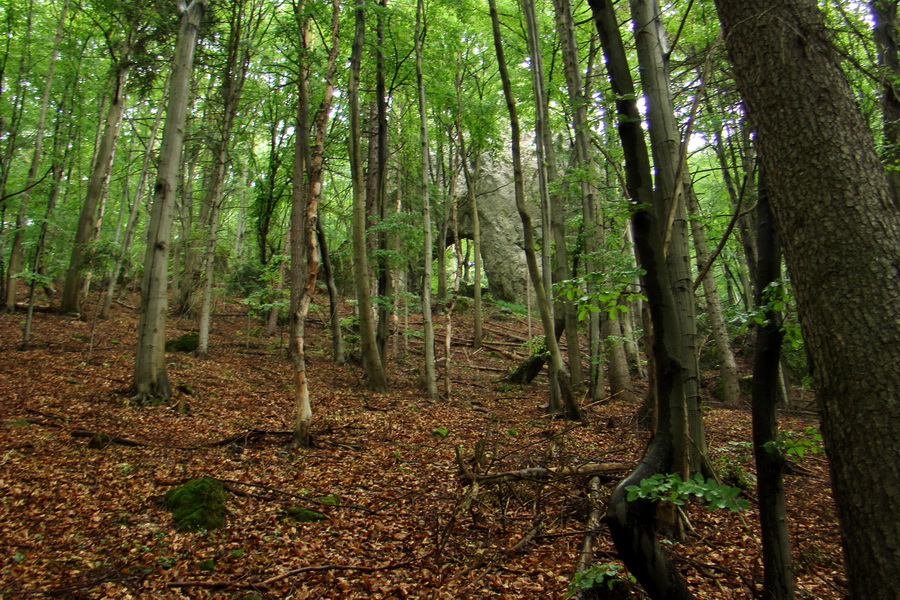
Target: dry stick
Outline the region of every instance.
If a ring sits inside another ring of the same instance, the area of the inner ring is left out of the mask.
[[[613,480],[633,467],[633,463],[585,463],[577,466],[553,468],[535,467],[492,474],[483,474],[473,473],[467,474],[466,478],[482,485],[490,485],[512,480],[539,480],[566,477],[580,477],[591,476],[597,478],[604,476],[611,480]]]
[[[603,509],[599,500],[600,496],[600,482],[598,477],[591,477],[588,483],[588,489],[587,496],[592,508],[586,524],[586,531],[583,539],[581,551],[576,567],[576,572],[583,571],[590,567],[593,562],[593,551],[598,531],[601,525]]]

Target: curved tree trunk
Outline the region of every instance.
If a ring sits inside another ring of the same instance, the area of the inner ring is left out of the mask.
[[[682,319],[678,313],[663,247],[666,211],[657,201],[652,185],[651,168],[633,83],[614,7],[610,0],[588,0],[603,48],[611,87],[616,96],[617,126],[625,157],[626,183],[632,203],[632,225],[638,261],[645,273],[642,278],[649,308],[653,332],[652,348],[657,416],[654,437],[638,467],[617,485],[609,502],[607,517],[614,543],[625,563],[653,600],[685,600],[693,598],[682,577],[663,551],[655,536],[656,504],[643,500],[627,502],[627,487],[657,473],[666,473],[681,468],[676,462],[679,446],[687,437],[687,426],[684,416],[683,366],[678,361],[683,348]]]
[[[756,130],[756,141],[796,298],[821,415],[822,431],[828,453],[852,597],[867,600],[896,599],[896,583],[900,576],[900,521],[896,517],[897,498],[900,494],[900,463],[884,458],[900,456],[900,369],[900,303],[900,213],[867,127],[838,61],[816,0],[771,0],[765,4],[733,0],[716,0],[733,69],[748,115]]]

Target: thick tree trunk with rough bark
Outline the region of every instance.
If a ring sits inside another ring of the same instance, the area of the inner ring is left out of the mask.
[[[837,59],[816,0],[772,0],[764,4],[737,0],[716,0],[736,80],[756,136],[757,145],[796,298],[806,346],[810,357],[825,443],[828,451],[852,597],[867,600],[896,599],[896,583],[900,577],[900,521],[896,517],[900,483],[900,435],[900,326],[900,215],[872,139]]]
[[[151,215],[147,230],[147,247],[144,263],[144,275],[141,288],[141,307],[135,363],[135,401],[141,404],[154,397],[168,398],[172,393],[166,371],[165,350],[165,332],[167,312],[168,262],[177,178],[180,166],[193,60],[199,28],[207,7],[207,0],[193,0],[189,6],[179,1],[180,23],[170,82],[170,90]]]

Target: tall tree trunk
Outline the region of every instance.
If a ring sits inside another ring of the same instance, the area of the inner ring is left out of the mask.
[[[421,167],[421,191],[423,206],[424,256],[424,277],[422,295],[422,305],[424,329],[425,357],[425,385],[428,398],[439,399],[437,386],[434,346],[434,328],[432,320],[432,300],[431,296],[433,252],[432,225],[429,188],[430,180],[430,153],[427,122],[426,99],[422,63],[422,40],[425,17],[425,9],[423,0],[417,0],[416,19],[414,38],[419,119],[419,136]],[[443,280],[444,273],[439,274]]]
[[[388,150],[387,93],[385,81],[385,32],[384,15],[387,5],[387,0],[379,0],[380,9],[376,16],[376,33],[378,40],[376,47],[376,95],[378,144],[377,149],[377,201],[378,220],[382,225],[388,217],[387,184]],[[388,233],[383,228],[378,232],[377,241],[379,256],[377,274],[377,294],[380,299],[378,306],[378,318],[376,336],[380,356],[385,369],[387,368],[388,346],[390,335],[392,283],[392,267],[390,258]]]
[[[666,36],[658,0],[631,0],[631,10],[633,18],[642,89],[649,100],[647,114],[655,176],[655,204],[666,211],[665,236],[667,267],[672,281],[677,317],[681,319],[682,347],[677,356],[682,369],[682,386],[685,392],[684,405],[685,415],[688,421],[690,439],[675,440],[676,455],[677,471],[684,474],[702,469],[706,451],[705,434],[700,406],[699,368],[696,345],[696,311],[690,262],[690,251],[687,218],[684,199],[682,146],[675,118],[667,60]]]
[[[588,0],[603,48],[608,76],[616,98],[617,126],[625,157],[626,185],[633,204],[631,218],[638,260],[645,273],[642,279],[649,306],[653,332],[652,352],[654,369],[653,379],[658,407],[655,434],[639,465],[617,485],[609,502],[607,518],[614,543],[625,563],[653,600],[684,600],[693,598],[680,574],[663,551],[655,535],[656,504],[647,500],[627,501],[627,487],[655,474],[671,472],[676,465],[676,446],[686,438],[682,366],[678,360],[683,347],[681,327],[683,321],[678,315],[662,243],[666,214],[658,202],[652,186],[651,169],[633,82],[614,7],[610,0]]]
[[[179,0],[180,21],[174,56],[167,109],[151,215],[147,230],[147,248],[144,263],[144,275],[141,288],[141,313],[138,330],[137,349],[135,361],[135,401],[141,404],[154,397],[168,398],[172,394],[166,370],[165,353],[165,331],[167,311],[167,272],[177,177],[180,165],[193,59],[200,25],[207,7],[207,0],[192,0],[189,6]]]
[[[540,34],[533,0],[522,0],[528,35],[529,52],[532,57],[532,86],[534,91],[536,115],[535,124],[535,142],[537,151],[539,176],[543,176],[542,195],[546,197],[546,209],[544,215],[544,246],[549,254],[552,247],[552,265],[545,264],[545,285],[547,290],[552,289],[552,284],[572,280],[572,273],[569,265],[565,229],[565,212],[564,199],[560,191],[556,156],[549,120],[549,104],[544,76],[543,63],[539,40]],[[555,303],[556,311],[564,318],[571,385],[574,393],[580,395],[583,386],[582,361],[575,304],[563,294]],[[556,375],[551,372],[551,379]]]
[[[154,154],[159,126],[162,119],[163,111],[158,110],[149,136],[144,154],[141,171],[136,189],[131,204],[122,241],[113,266],[111,270],[103,303],[99,316],[104,319],[108,317],[118,280],[124,263],[131,247],[140,214],[139,210],[141,206],[146,186],[146,182],[150,167],[150,162]],[[162,97],[166,98],[168,91],[168,80]]]
[[[766,324],[758,326],[753,371],[752,402],[753,444],[756,467],[764,574],[763,597],[775,600],[791,600],[794,596],[794,591],[784,485],[783,481],[784,457],[777,448],[778,434],[776,409],[779,383],[781,349],[783,334],[779,315],[769,307],[764,292],[768,285],[780,279],[781,263],[780,243],[773,220],[762,171],[759,178],[758,209],[758,244],[759,254],[757,290],[757,307],[765,307]]]
[[[369,284],[369,269],[367,255],[366,231],[365,183],[363,174],[360,144],[361,137],[359,99],[359,81],[365,30],[365,0],[356,0],[355,9],[355,34],[351,50],[349,95],[350,125],[349,147],[350,153],[353,195],[353,269],[360,328],[360,343],[363,360],[367,375],[369,389],[376,391],[387,391],[387,380],[385,370],[378,350]]]
[[[130,69],[130,48],[123,52],[116,71],[107,117],[89,181],[86,196],[80,214],[74,243],[65,280],[60,309],[64,313],[81,313],[81,309],[85,250],[96,234],[97,210],[110,174],[119,128],[125,109],[125,87]]]
[[[706,310],[713,336],[719,365],[719,375],[721,380],[722,400],[727,406],[736,407],[741,404],[741,395],[738,368],[732,350],[715,277],[711,275],[702,280],[703,290],[707,305]],[[691,217],[690,222],[698,270],[706,265],[710,259],[710,254],[703,225],[700,218],[700,209],[695,193],[690,188],[685,191],[686,206]]]
[[[14,95],[10,114],[0,131],[0,135],[6,133],[6,143],[0,163],[0,209],[0,267],[2,267],[3,252],[6,240],[5,219],[7,203],[7,186],[12,160],[19,148],[18,141],[27,91],[26,82],[26,59],[28,58],[33,34],[34,1],[30,0],[27,13],[26,24],[22,51],[20,57]],[[21,268],[21,264],[14,269],[12,263],[5,273],[0,268],[0,282],[3,286],[3,293],[2,297],[7,310],[14,308],[14,297],[12,308],[9,301],[9,287],[17,284],[10,277]],[[24,227],[25,219],[24,210],[19,209],[17,217],[17,228],[14,235]],[[10,263],[15,262],[15,255],[21,255],[21,250],[11,253]]]
[[[336,365],[343,366],[346,362],[339,311],[340,297],[335,281],[321,216],[317,220],[317,238],[322,260],[322,269],[328,291],[329,301],[329,325],[331,333],[333,358]]]
[[[24,262],[24,252],[22,246],[25,224],[26,211],[29,201],[31,188],[35,185],[42,156],[43,141],[46,118],[63,29],[69,6],[68,0],[64,0],[58,21],[43,92],[41,100],[41,107],[35,133],[34,145],[31,163],[26,179],[24,191],[20,200],[20,205],[16,220],[16,227],[11,248],[5,302],[7,311],[14,310],[18,279],[14,276],[20,273]]]
[[[207,237],[205,243],[202,272],[202,284],[197,356],[204,359],[208,354],[215,256],[218,234],[218,222],[223,200],[223,189],[230,148],[233,142],[231,136],[246,77],[250,68],[251,50],[255,45],[252,38],[259,26],[257,11],[251,8],[251,14],[245,14],[245,6],[242,0],[232,4],[229,16],[229,32],[226,49],[226,60],[223,69],[220,91],[222,103],[218,126],[218,136],[213,153],[213,163],[210,173],[211,177],[207,189],[208,219],[205,224]]]
[[[467,188],[466,198],[470,208],[472,223],[472,243],[474,258],[473,312],[473,348],[477,349],[481,348],[483,339],[482,294],[482,280],[481,235],[480,218],[475,185],[480,169],[480,157],[476,148],[468,148],[474,156],[474,169],[470,167],[470,159],[462,129],[462,82],[461,71],[458,58],[455,83],[457,107],[456,122],[457,135],[459,139],[459,145],[460,161]]]
[[[516,205],[524,230],[524,247],[530,280],[533,286],[543,326],[545,343],[552,366],[558,375],[558,382],[565,418],[573,420],[581,420],[584,416],[580,404],[571,387],[570,380],[565,368],[559,346],[554,335],[554,324],[546,291],[544,287],[536,256],[532,222],[525,203],[523,171],[521,162],[520,129],[517,111],[505,58],[503,42],[500,32],[500,25],[495,0],[489,0],[493,37],[505,98],[510,119]]]
[[[734,73],[753,127],[778,232],[781,236],[812,369],[826,448],[828,452],[852,598],[871,600],[896,598],[896,582],[900,577],[900,521],[895,517],[900,485],[900,462],[884,459],[900,455],[900,369],[900,305],[896,302],[900,294],[900,214],[871,137],[838,60],[816,0],[773,0],[764,4],[732,0],[716,0]]]
[[[291,248],[292,270],[291,316],[291,351],[295,388],[294,427],[291,444],[292,448],[309,447],[312,415],[306,371],[305,340],[305,325],[311,301],[315,291],[319,265],[319,250],[317,242],[318,211],[323,182],[324,144],[333,98],[333,78],[338,51],[338,39],[340,20],[340,1],[332,0],[331,40],[326,70],[324,95],[314,119],[315,137],[311,148],[307,134],[308,128],[308,96],[306,80],[308,72],[305,68],[301,74],[298,101],[298,123],[294,172],[294,191],[292,201],[291,227],[297,234]],[[301,46],[308,51],[308,18],[301,28]]]

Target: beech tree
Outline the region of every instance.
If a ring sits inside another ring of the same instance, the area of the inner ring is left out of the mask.
[[[154,397],[167,398],[172,394],[166,370],[165,351],[165,331],[168,303],[168,264],[177,176],[179,171],[193,60],[200,26],[208,4],[207,0],[193,0],[188,4],[179,0],[177,7],[180,23],[174,54],[167,107],[151,215],[147,230],[147,242],[141,291],[141,312],[135,361],[135,401],[141,404]]]

